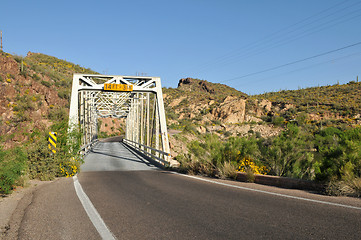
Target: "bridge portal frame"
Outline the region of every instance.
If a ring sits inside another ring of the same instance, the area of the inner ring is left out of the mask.
[[[169,141],[168,136],[161,83],[160,77],[131,76],[83,74],[75,73],[73,77],[72,90],[70,102],[69,119],[69,129],[70,131],[78,127],[83,134],[82,143],[82,148],[84,152],[88,150],[93,143],[97,141],[98,118],[107,117],[126,118],[125,143],[139,150],[149,157],[151,157],[162,164],[169,164],[170,156]],[[129,86],[132,91],[111,91],[103,89],[105,84],[125,84]]]

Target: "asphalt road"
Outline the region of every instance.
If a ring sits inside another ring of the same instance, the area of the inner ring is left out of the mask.
[[[78,179],[85,193],[108,228],[117,239],[361,239],[361,199],[328,197],[295,190],[288,190],[253,184],[211,179],[209,183],[207,178],[196,179],[158,169],[128,151],[119,143],[98,143],[92,154],[87,156]],[[25,211],[19,230],[19,239],[100,239],[100,236],[87,215],[74,190],[73,179],[62,179],[37,190]],[[331,205],[327,203],[343,204],[341,206]],[[313,202],[304,199],[316,200],[320,202]]]

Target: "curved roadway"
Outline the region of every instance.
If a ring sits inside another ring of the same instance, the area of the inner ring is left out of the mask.
[[[337,198],[313,194],[302,191],[281,189],[253,184],[197,177],[193,178],[158,169],[130,151],[120,142],[100,142],[86,158],[78,178],[84,192],[115,239],[361,239],[361,200],[352,198]],[[101,239],[100,235],[86,213],[74,189],[73,179],[62,179],[37,190],[32,197],[20,224],[19,239]]]

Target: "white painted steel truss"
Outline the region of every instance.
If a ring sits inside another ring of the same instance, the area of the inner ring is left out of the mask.
[[[80,74],[74,74],[73,79],[69,118],[69,128],[71,130],[78,126],[83,133],[82,144],[85,152],[97,139],[98,123],[98,119],[106,117],[122,118],[126,118],[126,125],[124,142],[142,152],[148,156],[163,164],[169,163],[169,144],[161,84],[160,77],[122,76],[98,75]],[[114,91],[104,90],[104,84],[122,84],[131,85],[133,91]]]

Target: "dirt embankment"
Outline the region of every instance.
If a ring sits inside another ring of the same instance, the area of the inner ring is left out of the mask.
[[[31,135],[36,129],[40,130],[44,130],[50,127],[52,123],[48,116],[50,112],[64,107],[68,104],[68,100],[59,97],[58,90],[54,87],[45,86],[42,82],[52,82],[51,78],[42,75],[29,68],[26,72],[21,72],[21,65],[10,55],[3,52],[0,56],[0,87],[0,136],[6,136],[3,143],[5,149],[10,148],[23,142],[28,140]]]

